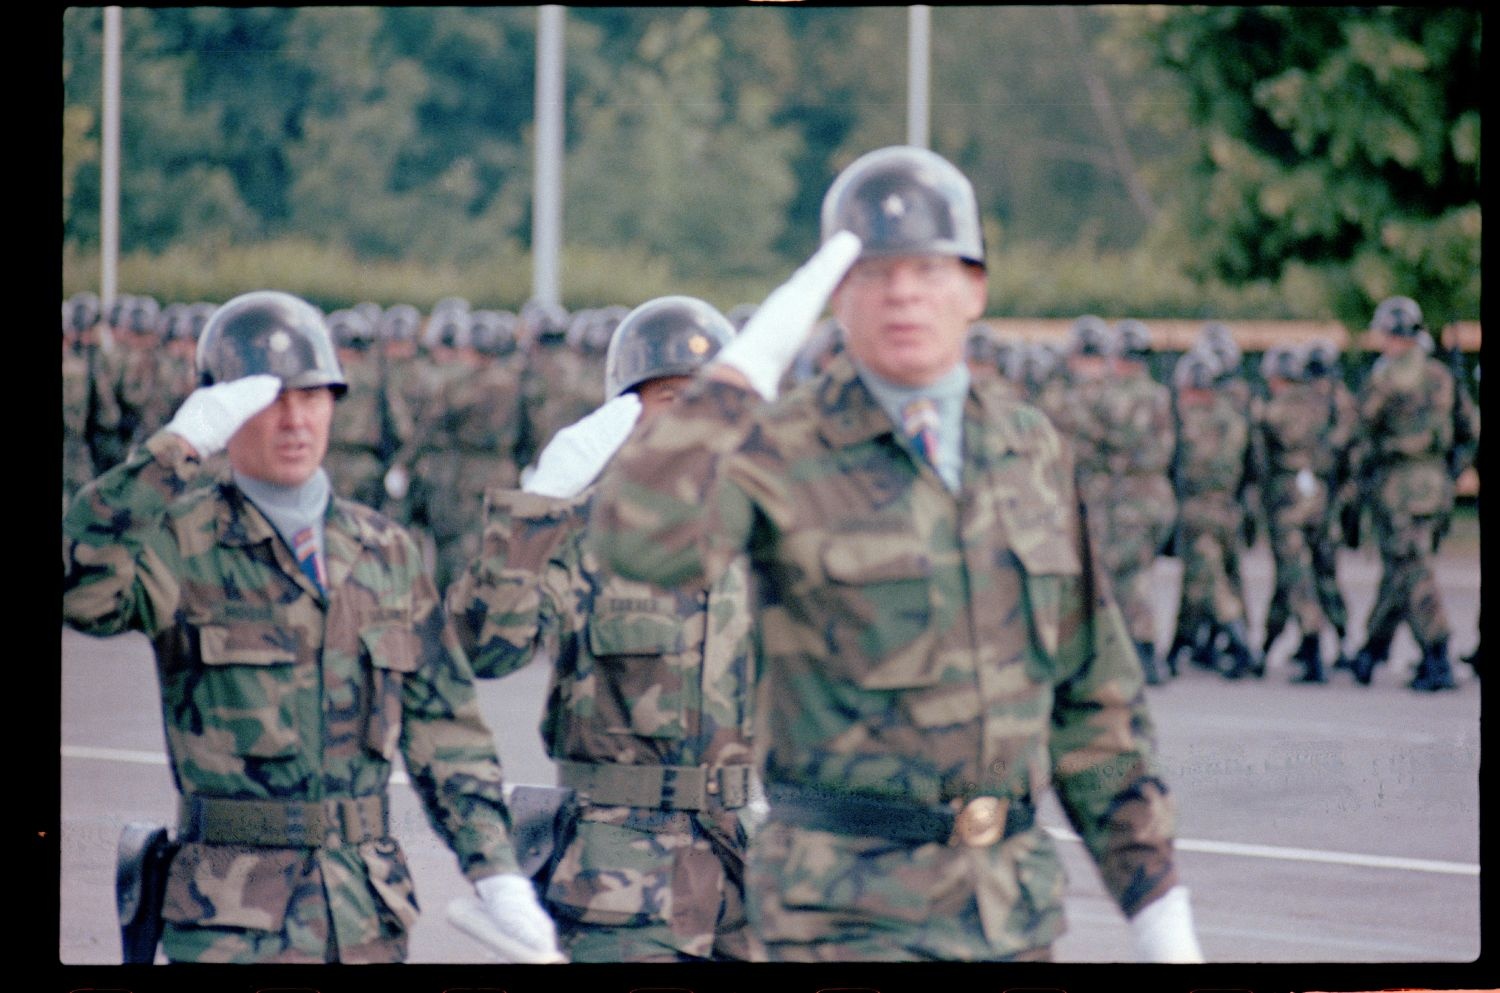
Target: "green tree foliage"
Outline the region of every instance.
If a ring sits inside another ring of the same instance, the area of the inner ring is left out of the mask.
[[[1234,284],[1279,281],[1316,289],[1332,313],[1356,325],[1367,320],[1376,300],[1399,293],[1419,298],[1433,323],[1479,314],[1481,220],[1479,177],[1481,15],[1476,7],[1149,7],[1120,9],[1121,52],[1146,58],[1173,75],[1180,97],[1155,104],[1162,126],[1182,125],[1191,137],[1179,168],[1168,174],[1175,194],[1173,223],[1196,250],[1199,274],[1219,276]]]

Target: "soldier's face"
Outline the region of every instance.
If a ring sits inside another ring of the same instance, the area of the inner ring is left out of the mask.
[[[692,381],[692,377],[684,375],[660,377],[646,381],[635,388],[642,404],[641,423],[645,423],[674,401],[678,394],[684,390]]]
[[[963,361],[969,326],[982,315],[986,299],[985,272],[956,258],[933,256],[903,256],[860,260],[849,271],[832,298],[831,310],[846,331],[845,344],[854,357],[883,379],[903,386],[924,386],[936,381]]]
[[[327,449],[334,407],[334,396],[330,388],[283,390],[272,404],[246,422],[230,439],[227,446],[229,460],[236,470],[251,478],[282,486],[299,486],[311,478],[323,461]]]

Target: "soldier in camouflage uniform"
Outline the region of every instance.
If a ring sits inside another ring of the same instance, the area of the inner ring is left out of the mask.
[[[595,408],[602,386],[597,367],[591,365],[586,357],[568,344],[569,315],[561,306],[533,300],[526,303],[520,311],[525,372],[523,377],[525,422],[523,441],[519,455],[522,465],[528,465],[558,430],[577,421]]]
[[[1250,381],[1242,371],[1242,352],[1230,329],[1221,322],[1210,321],[1201,329],[1194,346],[1205,349],[1217,359],[1219,370],[1215,383],[1216,391],[1225,394],[1248,424],[1253,415],[1252,404],[1255,393]],[[1242,488],[1237,497],[1243,509],[1241,535],[1226,548],[1225,568],[1229,581],[1242,605],[1245,601],[1241,569],[1241,545],[1252,546],[1256,543],[1260,499],[1254,487],[1253,473],[1246,471],[1243,477]]]
[[[61,380],[62,422],[62,486],[64,511],[75,493],[95,475],[88,444],[88,411],[90,387],[88,362],[81,348],[82,336],[98,322],[99,300],[93,293],[79,293],[64,301],[62,308],[62,357]]]
[[[169,960],[201,962],[391,962],[403,960],[418,907],[405,857],[389,830],[387,787],[398,753],[434,829],[455,854],[497,928],[512,940],[519,960],[557,959],[555,932],[519,867],[508,834],[500,762],[478,708],[469,667],[409,536],[389,519],[330,493],[320,466],[336,396],[345,385],[318,310],[288,294],[261,291],[226,302],[206,327],[199,352],[204,383],[163,430],[81,493],[64,520],[64,618],[92,636],[139,630],[153,640],[171,769],[180,796],[177,842],[165,887],[163,948]],[[204,453],[227,449],[232,471],[209,486],[191,485]]]
[[[738,813],[746,805],[750,780],[753,670],[745,566],[740,562],[711,587],[659,587],[610,574],[580,544],[594,501],[592,462],[577,472],[569,452],[576,439],[608,437],[611,452],[637,421],[650,421],[734,333],[726,318],[701,300],[672,295],[643,303],[620,322],[608,353],[605,406],[557,435],[522,488],[489,491],[482,552],[448,591],[447,606],[479,677],[502,677],[544,654],[552,661],[551,687],[541,729],[549,755],[557,761],[562,784],[575,789],[579,802],[575,825],[544,895],[572,962],[746,960],[754,956],[744,908],[745,830]]]
[[[478,551],[485,490],[515,485],[519,472],[517,453],[521,443],[523,388],[514,358],[516,351],[513,325],[484,316],[492,312],[476,311],[454,319],[443,334],[438,360],[448,371],[412,432],[410,440],[394,458],[393,465],[407,467],[418,488],[418,519],[426,522],[435,544],[434,576],[440,590],[446,589]]]
[[[1348,625],[1347,606],[1338,584],[1337,567],[1337,550],[1342,541],[1339,529],[1344,510],[1349,502],[1357,500],[1357,492],[1350,463],[1359,417],[1356,399],[1341,377],[1338,346],[1327,338],[1318,338],[1306,344],[1303,360],[1304,375],[1313,390],[1322,396],[1327,414],[1327,426],[1320,445],[1313,448],[1313,470],[1324,483],[1328,497],[1326,509],[1310,537],[1314,584],[1321,608],[1337,636],[1337,656],[1334,669],[1350,669],[1352,660],[1345,650]]]
[[[327,321],[349,389],[343,401],[336,407],[328,453],[324,463],[335,492],[367,506],[378,507],[384,498],[384,478],[392,452],[388,447],[393,440],[411,435],[411,423],[398,394],[386,390],[383,385],[378,333],[365,314],[351,308],[329,314]]]
[[[1324,616],[1316,589],[1312,549],[1329,508],[1328,480],[1320,471],[1330,412],[1326,395],[1305,374],[1303,353],[1295,346],[1278,343],[1264,353],[1261,370],[1269,396],[1255,405],[1252,442],[1254,473],[1261,498],[1274,564],[1274,584],[1266,618],[1262,652],[1267,653],[1293,617],[1301,638],[1292,658],[1303,667],[1298,681],[1308,683],[1326,682],[1321,646]]]
[[[1098,445],[1095,466],[1103,466],[1080,481],[1097,555],[1113,582],[1115,596],[1123,614],[1148,684],[1157,683],[1154,565],[1158,554],[1165,550],[1178,514],[1169,471],[1176,443],[1170,391],[1150,376],[1151,335],[1143,322],[1127,319],[1115,326],[1111,339],[1111,371],[1094,413]]]
[[[974,190],[954,166],[924,148],[896,147],[863,155],[840,174],[824,200],[824,248],[776,292],[675,403],[629,439],[601,476],[587,542],[613,572],[670,586],[716,582],[739,556],[748,554],[759,594],[756,624],[761,665],[756,736],[771,811],[752,841],[746,881],[751,923],[773,961],[1045,959],[1062,930],[1064,874],[1053,840],[1035,821],[1036,804],[1053,787],[1131,924],[1142,959],[1201,961],[1173,854],[1174,808],[1157,766],[1139,664],[1087,540],[1066,445],[1041,413],[968,376],[963,359],[965,332],[985,304],[984,254]],[[822,374],[775,401],[777,385],[830,294],[847,346]]]
[[[1182,354],[1174,370],[1177,447],[1173,460],[1173,482],[1179,509],[1176,543],[1183,570],[1174,641],[1167,654],[1168,665],[1175,670],[1177,657],[1187,652],[1200,667],[1217,669],[1220,646],[1231,662],[1222,674],[1234,680],[1249,673],[1263,674],[1263,665],[1253,657],[1247,641],[1243,602],[1228,576],[1226,561],[1241,532],[1243,507],[1239,499],[1249,446],[1249,422],[1230,396],[1214,387],[1219,371],[1217,358],[1200,347]]]
[[[1372,369],[1358,400],[1362,431],[1354,458],[1365,504],[1369,505],[1382,562],[1382,576],[1366,627],[1366,640],[1353,662],[1356,681],[1369,685],[1375,667],[1386,660],[1398,625],[1407,622],[1423,654],[1410,688],[1425,692],[1455,687],[1448,651],[1450,629],[1430,562],[1455,499],[1454,480],[1471,462],[1480,432],[1479,414],[1467,392],[1458,386],[1450,369],[1420,348],[1417,338],[1424,330],[1421,309],[1410,297],[1393,297],[1381,302],[1372,319],[1371,330],[1381,336],[1382,355]]]

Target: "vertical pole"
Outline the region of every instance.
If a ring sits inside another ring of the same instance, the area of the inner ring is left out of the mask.
[[[118,241],[120,109],[121,7],[108,5],[103,11],[104,21],[101,174],[101,277],[100,300],[105,312],[116,297]]]
[[[532,226],[533,284],[532,298],[544,304],[559,304],[559,268],[561,213],[561,174],[563,155],[563,6],[543,5],[538,8],[537,34],[535,179]]]
[[[924,148],[929,147],[930,7],[925,5],[914,5],[909,8],[908,137],[908,144]]]

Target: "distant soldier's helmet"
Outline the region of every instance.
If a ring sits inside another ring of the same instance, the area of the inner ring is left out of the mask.
[[[184,302],[171,302],[161,309],[158,315],[155,329],[158,338],[163,341],[169,341],[182,336],[181,328],[188,318],[190,311],[190,305]]]
[[[517,317],[509,312],[488,309],[472,312],[470,326],[472,343],[477,352],[490,357],[500,358],[512,355],[518,348]]]
[[[648,380],[675,375],[690,375],[709,361],[734,335],[734,328],[719,311],[704,301],[693,297],[676,295],[660,297],[643,303],[627,314],[614,330],[605,358],[605,399],[610,400]]]
[[[999,372],[1003,365],[1003,353],[1008,346],[990,324],[980,321],[971,324],[967,333],[965,345],[966,359]]]
[[[385,310],[380,316],[377,326],[378,333],[383,340],[394,341],[411,341],[415,340],[422,323],[421,313],[413,304],[399,303]]]
[[[1218,359],[1221,369],[1221,375],[1226,375],[1239,367],[1241,360],[1241,351],[1234,339],[1233,334],[1227,326],[1218,322],[1210,322],[1204,326],[1200,332],[1198,342],[1209,349]]]
[[[365,312],[353,308],[338,310],[328,315],[326,323],[336,347],[362,351],[371,347],[375,340],[376,332]]]
[[[81,291],[68,298],[63,307],[63,318],[64,328],[75,333],[81,333],[98,324],[101,312],[101,304],[97,295],[89,291]]]
[[[1211,389],[1220,374],[1220,366],[1217,357],[1203,346],[1188,349],[1178,360],[1173,368],[1173,382],[1178,389]]]
[[[1279,379],[1296,382],[1302,378],[1304,371],[1303,357],[1300,351],[1296,348],[1285,345],[1273,345],[1263,354],[1260,369],[1263,380]]]
[[[1416,337],[1424,330],[1423,315],[1417,303],[1409,297],[1395,296],[1384,300],[1377,306],[1371,321],[1370,330],[1402,337]]]
[[[131,296],[125,318],[130,330],[138,334],[154,334],[157,330],[157,324],[161,308],[157,300],[152,296]]]
[[[195,341],[199,339],[210,318],[218,307],[214,304],[206,301],[194,302],[189,306],[187,318],[178,326],[179,336]]]
[[[1307,344],[1304,357],[1305,372],[1309,377],[1320,378],[1331,376],[1336,372],[1339,356],[1339,350],[1333,341],[1326,338],[1317,338]]]
[[[424,342],[428,348],[439,347],[453,349],[467,348],[473,344],[472,335],[472,310],[454,308],[441,311],[435,311],[429,318],[424,335]]]
[[[1068,353],[1074,355],[1106,356],[1110,353],[1114,335],[1108,324],[1101,318],[1095,315],[1083,315],[1074,320],[1070,328],[1068,342]]]
[[[524,303],[520,312],[521,321],[527,333],[535,340],[542,340],[554,344],[562,343],[565,339],[569,324],[569,316],[567,310],[559,304],[545,302],[534,298]]]
[[[1150,355],[1152,348],[1152,337],[1148,326],[1142,321],[1135,319],[1126,319],[1119,322],[1114,329],[1114,338],[1113,342],[1114,354],[1127,359],[1144,359]]]
[[[913,255],[954,256],[980,266],[985,266],[985,247],[976,196],[968,179],[953,164],[930,150],[913,146],[892,146],[866,153],[845,168],[833,182],[823,200],[821,216],[822,239],[826,241],[839,231],[850,230],[862,240],[861,258]]]
[[[196,364],[202,385],[231,381],[253,374],[269,373],[280,378],[288,389],[328,387],[339,397],[347,390],[347,383],[333,347],[333,341],[320,311],[304,300],[282,291],[262,290],[236,296],[216,309],[206,322],[197,345]]]

